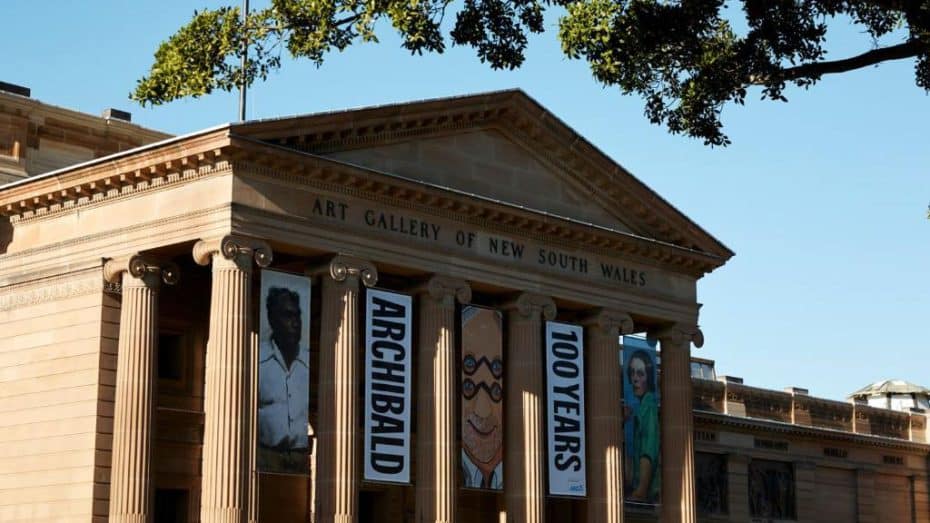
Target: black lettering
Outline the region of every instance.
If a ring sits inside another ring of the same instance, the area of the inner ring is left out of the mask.
[[[517,244],[510,242],[511,248],[513,252],[513,257],[516,259],[522,259],[523,254],[524,250],[524,244]]]
[[[571,361],[563,360],[558,360],[553,365],[553,372],[560,377],[569,379],[578,377],[579,373],[578,365]]]
[[[404,411],[404,398],[401,396],[395,396],[383,394],[371,394],[371,403],[373,411],[384,414],[389,412],[393,414],[401,415]]]
[[[340,219],[345,222],[346,216],[347,204],[343,203],[339,203],[340,213]]]
[[[372,381],[383,381],[401,383],[405,383],[405,366],[402,364],[389,362],[381,360],[375,360],[372,362],[371,377]]]
[[[372,434],[399,433],[404,433],[404,423],[402,419],[384,415],[377,413],[373,413],[372,418]]]
[[[557,400],[553,401],[553,413],[556,414],[562,413],[569,414],[573,414],[580,415],[580,404],[577,402],[572,402]]]
[[[556,356],[562,359],[577,359],[579,355],[579,349],[577,344],[575,344],[559,341],[552,344],[552,353]],[[555,333],[553,333],[553,338],[556,339]]]
[[[587,274],[588,272],[588,260],[585,258],[581,258],[579,261],[579,272]]]
[[[577,436],[557,434],[555,436],[554,447],[556,452],[566,452],[577,453],[580,451],[581,443],[580,438]]]
[[[404,456],[379,453],[371,453],[371,464],[373,469],[382,474],[396,474],[402,471],[404,467]]]
[[[499,250],[498,240],[496,238],[490,237],[489,240],[489,251],[493,253],[497,254]]]
[[[580,402],[580,384],[576,383],[566,386],[554,386],[553,389],[556,394],[563,394],[573,399],[577,402]]]
[[[370,210],[366,210],[364,217],[365,221],[368,226],[375,226],[374,211]]]
[[[646,282],[645,273],[640,272],[639,276],[639,280],[640,286],[646,286]]]
[[[577,331],[573,330],[567,331],[556,331],[552,332],[552,339],[559,340],[577,342],[578,340],[578,335]]]
[[[438,235],[440,228],[440,226],[435,224],[430,224],[430,226],[432,230],[433,236],[433,240],[438,240]],[[469,242],[470,246],[471,242]]]
[[[399,343],[387,340],[377,340],[371,344],[371,352],[374,357],[380,360],[387,359],[385,352],[390,351],[394,352],[393,361],[402,361],[405,357],[405,348]]]
[[[321,202],[319,198],[316,198],[314,202],[313,209],[313,213],[318,215],[322,215],[323,214]]]
[[[557,454],[555,460],[556,467],[560,470],[564,471],[571,467],[571,470],[576,472],[580,470],[581,466],[581,460],[579,456],[575,455],[570,455],[566,458],[566,454]]]
[[[335,204],[333,201],[327,200],[326,205],[326,216],[329,217],[335,218],[336,217],[335,208]]]
[[[378,317],[384,317],[401,318],[405,317],[406,307],[398,303],[397,303],[376,296],[372,298],[375,308],[372,312],[373,316]]]

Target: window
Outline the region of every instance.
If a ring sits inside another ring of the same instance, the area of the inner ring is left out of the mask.
[[[695,471],[697,502],[698,511],[702,514],[728,514],[728,489],[727,456],[723,454],[716,454],[700,452],[695,452]]]
[[[763,460],[752,460],[749,465],[749,497],[750,513],[752,517],[780,519],[796,519],[794,470],[792,463]]]

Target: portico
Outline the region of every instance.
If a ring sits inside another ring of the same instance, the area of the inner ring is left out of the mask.
[[[170,491],[185,497],[188,521],[297,521],[346,522],[376,520],[541,522],[574,519],[616,523],[624,520],[619,335],[638,332],[658,339],[661,348],[662,504],[638,516],[668,522],[696,522],[690,354],[701,343],[696,282],[733,255],[728,249],[520,91],[504,92],[318,115],[225,125],[30,179],[0,189],[0,211],[10,219],[11,232],[0,250],[0,280],[30,306],[53,302],[75,284],[120,315],[100,322],[118,326],[116,340],[98,339],[99,356],[115,356],[116,367],[102,371],[93,410],[97,437],[93,438],[94,516],[115,521],[148,521],[154,516],[152,498]],[[310,453],[307,475],[265,474],[256,469],[257,278],[267,268],[311,277],[313,288],[310,312]],[[414,296],[413,473],[407,486],[366,482],[362,476],[363,297],[376,288]],[[504,334],[504,487],[501,493],[463,489],[460,468],[459,309],[468,303],[502,311]],[[587,494],[574,499],[548,496],[543,333],[547,320],[584,326]]]

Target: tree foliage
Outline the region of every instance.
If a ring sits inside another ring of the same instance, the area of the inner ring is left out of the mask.
[[[295,58],[310,58],[318,67],[332,50],[342,50],[359,41],[377,41],[376,25],[387,20],[402,38],[402,46],[411,53],[443,52],[448,42],[474,47],[479,59],[495,69],[514,69],[523,64],[529,33],[543,33],[545,9],[558,12],[558,36],[566,56],[587,61],[597,82],[644,98],[646,118],[674,132],[696,137],[711,145],[727,145],[730,141],[722,131],[721,110],[728,102],[743,104],[750,88],[760,86],[762,98],[785,101],[784,90],[791,84],[808,89],[826,74],[841,73],[895,59],[915,58],[916,85],[930,91],[930,0],[591,0],[375,0],[272,0],[270,7],[250,13],[244,21],[237,6],[195,12],[193,19],[159,47],[149,74],[140,79],[131,97],[143,104],[160,104],[187,96],[200,96],[218,89],[229,91],[244,83],[248,85],[280,67],[284,50]],[[837,17],[859,27],[864,34],[863,53],[836,60],[827,60],[827,22]],[[443,19],[452,10],[456,18],[447,38]],[[246,41],[250,52],[246,69],[241,66]],[[879,39],[889,35],[897,41],[883,47]]]

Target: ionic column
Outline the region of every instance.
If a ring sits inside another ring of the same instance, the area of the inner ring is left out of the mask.
[[[552,298],[524,292],[517,299],[506,306],[508,310],[508,350],[505,365],[507,372],[505,380],[505,403],[506,419],[504,470],[505,502],[508,521],[519,523],[542,523],[545,519],[545,431],[543,374],[545,366],[543,360],[543,321],[555,319],[556,308]]]
[[[587,342],[587,349],[585,353],[586,387],[591,393],[585,394],[586,399],[588,471],[588,501],[587,520],[591,523],[619,523],[623,521],[623,478],[622,474],[623,434],[621,420],[622,391],[619,352],[619,335],[633,332],[633,321],[627,314],[608,310],[602,310],[585,321]]]
[[[370,262],[341,255],[311,272],[322,275],[322,291],[319,399],[317,493],[317,520],[322,523],[355,521],[357,514],[359,478],[357,462],[360,442],[358,378],[361,370],[359,364],[359,282],[370,288],[376,284],[378,276],[377,270]]]
[[[250,462],[254,441],[250,440],[251,400],[250,350],[251,344],[251,280],[253,259],[261,268],[270,265],[272,255],[270,247],[261,240],[236,236],[226,236],[221,238],[199,241],[193,248],[194,260],[201,265],[212,264],[212,283],[209,334],[206,356],[206,368],[204,410],[205,417],[201,501],[201,522],[243,522],[248,519]]]
[[[458,398],[455,374],[456,365],[454,332],[456,323],[455,302],[468,303],[471,299],[471,289],[465,281],[442,276],[433,276],[419,291],[419,335],[417,404],[417,425],[416,522],[452,523],[456,517],[457,499],[456,470],[457,459],[456,434],[456,402]]]
[[[666,523],[696,523],[696,512],[694,474],[694,455],[692,405],[692,390],[690,370],[690,348],[692,340],[698,348],[703,345],[703,335],[694,327],[675,325],[652,335],[661,342],[661,454],[661,522]]]
[[[152,259],[137,254],[131,256],[110,260],[104,265],[104,278],[111,283],[122,282],[122,294],[115,394],[109,514],[109,520],[113,522],[132,522],[145,523],[151,519],[151,456],[153,421],[153,407],[155,399],[155,353],[157,341],[158,289],[160,283],[174,284],[178,278],[177,266],[172,263],[162,265]]]

